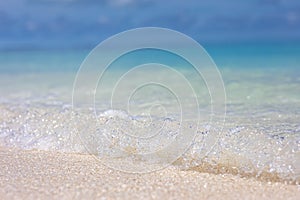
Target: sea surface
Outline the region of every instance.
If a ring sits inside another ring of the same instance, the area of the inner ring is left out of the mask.
[[[247,176],[260,177],[296,183],[300,181],[300,44],[219,44],[203,45],[217,66],[223,81],[226,99],[221,101],[223,108],[213,107],[212,94],[213,89],[206,82],[187,61],[171,53],[150,49],[132,52],[115,60],[95,84],[89,77],[98,73],[98,67],[82,75],[81,84],[97,86],[88,88],[76,85],[76,75],[82,63],[92,49],[28,50],[20,50],[0,51],[0,145],[28,150],[34,149],[75,153],[90,153],[110,167],[129,172],[143,172],[152,171],[146,165],[162,165],[171,164],[183,169],[191,169],[216,173],[233,173]],[[180,132],[189,135],[188,139],[177,139]],[[99,55],[99,59],[108,55]],[[94,99],[85,99],[92,95]]]

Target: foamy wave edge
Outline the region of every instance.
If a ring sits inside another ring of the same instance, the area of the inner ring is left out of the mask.
[[[226,173],[235,174],[245,177],[254,177],[262,180],[273,181],[278,181],[296,184],[300,184],[300,139],[298,135],[291,138],[276,138],[256,133],[250,133],[243,127],[236,126],[222,129],[224,133],[212,151],[208,150],[210,143],[205,141],[210,133],[205,124],[198,128],[195,140],[187,151],[176,161],[172,164],[186,170],[193,170],[212,173],[222,174]],[[70,105],[20,105],[0,104],[0,145],[7,147],[15,147],[27,150],[38,149],[36,150],[57,151],[71,153],[87,153],[86,149],[82,142],[78,136],[78,132],[87,132],[92,131],[96,128],[93,124],[89,124],[90,119],[89,115],[82,113],[77,113],[72,110]],[[111,123],[127,123],[144,121],[146,119],[128,115],[125,111],[107,110],[100,114],[103,124],[106,128],[106,132],[110,132],[112,127],[104,124]],[[166,120],[170,127],[178,123],[169,119],[162,119],[158,118],[154,120]],[[211,127],[217,129],[217,127]]]

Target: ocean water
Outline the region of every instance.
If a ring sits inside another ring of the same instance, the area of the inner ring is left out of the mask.
[[[218,108],[212,108],[211,91],[204,80],[189,63],[173,54],[149,49],[130,53],[113,62],[96,84],[91,78],[97,70],[86,73],[81,76],[84,84],[98,86],[88,89],[79,87],[74,89],[74,82],[78,69],[90,50],[0,51],[0,146],[20,148],[28,150],[35,149],[73,153],[90,153],[109,166],[120,170],[134,172],[145,172],[172,164],[183,169],[190,169],[215,173],[232,173],[246,176],[299,183],[300,177],[300,44],[224,44],[204,46],[217,65],[223,79],[226,96],[226,113],[218,113]],[[149,63],[158,63],[170,66],[167,68],[151,64],[132,70],[134,66]],[[180,131],[186,134],[188,139],[178,139]],[[94,99],[85,99],[92,95]]]

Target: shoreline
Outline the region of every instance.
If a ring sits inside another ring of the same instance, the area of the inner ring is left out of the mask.
[[[175,167],[171,167],[155,172],[144,174],[131,174],[113,170],[104,166],[91,155],[72,154],[32,150],[23,150],[7,148],[0,148],[0,199],[75,199],[90,198],[95,199],[103,197],[110,199],[131,199],[135,198],[144,199],[157,199],[161,198],[170,199],[238,199],[300,199],[300,185],[290,185],[279,182],[272,182],[260,181],[254,178],[244,177],[245,178],[230,174],[216,174],[199,172],[194,170],[183,171]]]

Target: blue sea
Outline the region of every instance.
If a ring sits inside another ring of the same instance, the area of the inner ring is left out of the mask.
[[[218,107],[213,107],[212,97],[219,94],[211,94],[214,89],[210,90],[205,79],[193,69],[188,62],[171,53],[150,49],[128,53],[112,63],[102,76],[98,73],[96,64],[94,70],[78,75],[78,70],[92,49],[49,49],[37,50],[29,49],[0,51],[0,145],[4,147],[31,150],[57,151],[71,153],[93,154],[101,162],[119,170],[134,172],[147,172],[170,164],[183,169],[192,169],[217,173],[232,173],[247,176],[300,183],[300,43],[275,43],[269,44],[239,43],[237,44],[208,44],[203,46],[211,57],[217,67],[224,84],[224,93],[226,98],[222,105],[225,109],[218,113]],[[133,68],[146,63],[159,63],[169,67],[147,65],[143,68]],[[91,88],[75,86],[79,76],[82,84],[97,86]],[[189,141],[177,139],[179,132],[189,135]],[[95,74],[100,77],[96,83],[90,83]],[[100,60],[112,52],[98,56]],[[173,153],[180,155],[174,160]],[[187,142],[188,145],[182,145],[181,141]],[[94,99],[85,99],[92,95]],[[159,151],[165,148],[169,151]],[[187,85],[192,87],[191,91]]]

